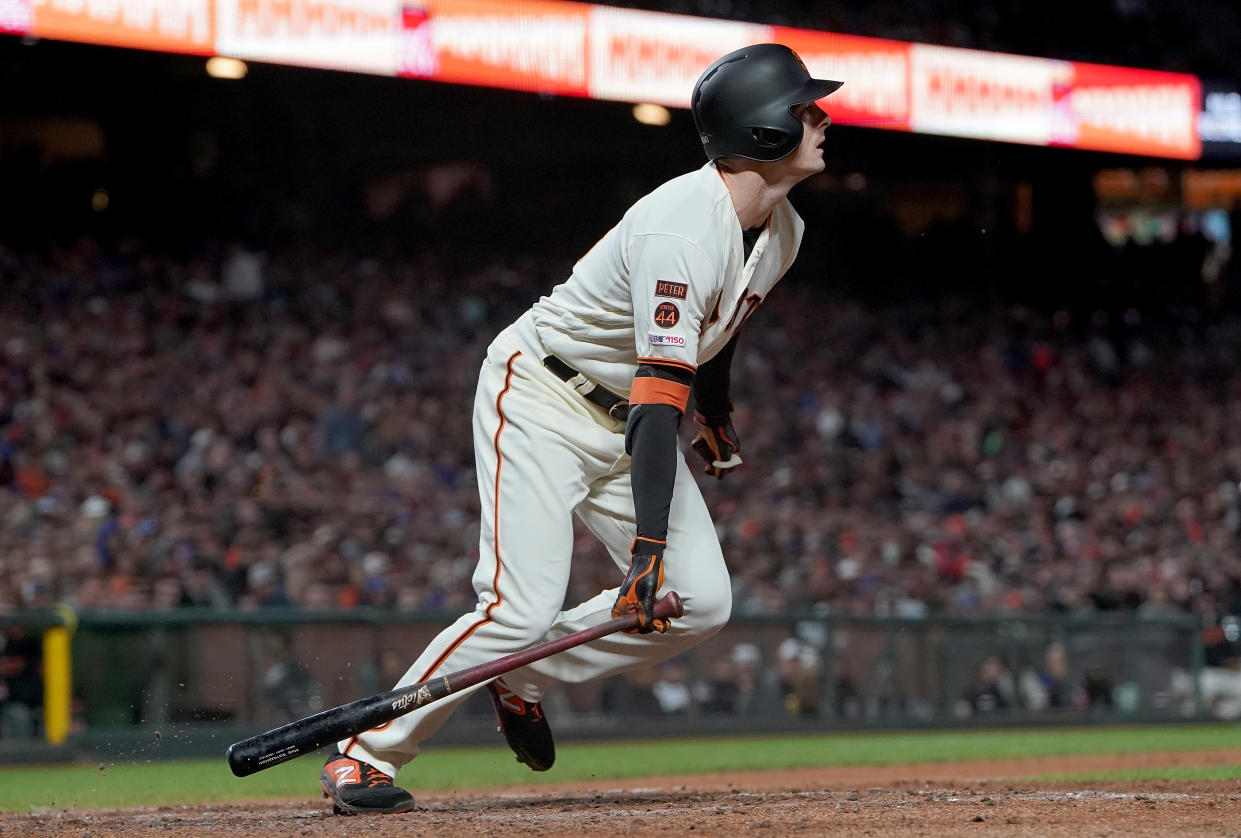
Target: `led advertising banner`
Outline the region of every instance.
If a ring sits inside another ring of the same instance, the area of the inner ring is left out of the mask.
[[[1072,62],[1070,81],[1055,93],[1056,133],[1053,144],[1068,147],[1197,160],[1202,150],[1196,127],[1202,86],[1196,76]]]
[[[644,101],[677,107],[688,107],[690,94],[699,74],[718,57],[741,47],[770,40],[769,27],[728,21],[592,6],[589,11],[590,25],[585,47],[589,69],[589,94],[595,98],[623,101]]]
[[[219,54],[268,62],[387,75],[396,75],[398,34],[401,26],[398,8],[389,0],[311,0],[274,2],[270,0],[215,0],[218,9],[215,51]]]
[[[116,0],[30,0],[33,15],[29,32],[39,37],[154,50],[209,55],[215,53],[215,0],[140,0],[136,2],[120,2]]]
[[[1021,56],[553,0],[109,0],[0,0],[0,32],[156,50],[203,54],[571,96],[687,107],[695,79],[715,57],[751,43],[778,41],[797,50],[813,74],[845,82],[826,107],[836,123],[993,140],[1197,160],[1205,136],[1211,150],[1229,146],[1236,119],[1228,90],[1206,99],[1196,76]]]
[[[0,34],[11,34],[24,35],[30,30],[33,19],[33,11],[31,7],[31,0],[0,0]]]
[[[503,0],[432,0],[422,3],[406,3],[401,9],[402,22],[399,73],[403,76],[458,83],[577,96],[589,96],[585,47],[590,7],[583,4],[556,2],[507,2]]]
[[[910,126],[913,131],[1045,145],[1051,141],[1053,89],[1066,70],[1060,62],[970,50],[914,44],[910,49]]]
[[[1202,107],[1198,115],[1198,132],[1203,144],[1203,158],[1221,160],[1235,160],[1241,158],[1241,91],[1224,84],[1204,82]]]

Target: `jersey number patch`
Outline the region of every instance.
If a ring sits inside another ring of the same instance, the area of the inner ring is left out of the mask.
[[[679,321],[680,316],[678,308],[672,303],[665,302],[659,304],[654,311],[654,321],[657,326],[666,329],[674,327]]]

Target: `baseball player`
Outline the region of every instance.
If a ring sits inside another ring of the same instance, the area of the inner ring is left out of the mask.
[[[730,418],[729,368],[741,326],[792,264],[804,227],[786,197],[794,185],[825,168],[821,143],[830,120],[817,103],[842,83],[812,78],[792,49],[762,43],[732,52],[709,66],[693,89],[692,111],[709,163],[668,182],[638,201],[577,264],[569,277],[496,337],[482,366],[473,413],[477,474],[482,511],[479,561],[473,577],[478,605],[437,636],[398,683],[403,686],[487,661],[634,611],[640,627],[549,657],[488,684],[500,729],[520,761],[539,772],[551,768],[556,751],[539,699],[553,681],[579,682],[646,666],[681,653],[718,631],[731,614],[729,576],[710,515],[678,446],[678,426],[693,394],[698,433],[691,447],[706,460],[705,473],[721,479],[742,463]],[[413,797],[391,781],[467,695],[462,692],[343,742],[322,768],[321,785],[338,813],[402,812],[413,808]],[[562,611],[572,562],[573,514],[605,545],[623,576],[620,586]],[[674,623],[652,618],[653,600],[665,588],[681,594],[685,614]]]

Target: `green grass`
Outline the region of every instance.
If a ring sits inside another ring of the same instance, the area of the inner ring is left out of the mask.
[[[1008,729],[976,731],[932,731],[769,736],[562,744],[554,771],[537,775],[515,762],[507,747],[430,749],[400,774],[401,783],[412,789],[443,790],[578,781],[603,781],[646,776],[827,766],[852,766],[1009,759],[1027,757],[1241,748],[1241,725],[1173,725],[1133,727]],[[308,756],[241,779],[232,777],[222,756],[217,760],[117,762],[82,765],[0,767],[0,811],[60,810],[259,799],[311,797],[317,793],[318,757]],[[1160,777],[1170,777],[1168,769],[1155,772]],[[1228,772],[1223,767],[1202,770]]]

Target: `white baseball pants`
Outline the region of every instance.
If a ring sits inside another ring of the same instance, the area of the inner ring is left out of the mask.
[[[480,373],[473,414],[474,442],[481,507],[480,558],[473,577],[478,605],[439,634],[397,683],[402,686],[473,666],[610,619],[618,589],[609,589],[567,611],[561,611],[572,564],[573,514],[605,545],[616,565],[618,586],[627,570],[636,529],[628,457],[624,452],[624,424],[611,418],[542,366],[544,353],[528,313],[499,335],[490,347]],[[712,520],[683,456],[678,463],[664,563],[665,590],[678,591],[686,611],[665,634],[615,634],[540,661],[504,676],[505,683],[527,701],[538,701],[553,680],[579,682],[623,672],[678,655],[718,631],[731,615],[730,581]],[[370,763],[394,777],[471,691],[449,697],[339,744],[341,751]]]

